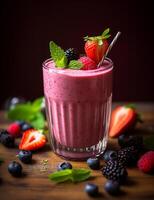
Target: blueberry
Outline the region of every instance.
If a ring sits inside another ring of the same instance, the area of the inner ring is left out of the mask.
[[[103,158],[103,160],[107,161],[112,160],[116,160],[117,158],[117,152],[116,151],[108,150],[104,153]]]
[[[15,161],[11,162],[8,166],[8,170],[10,174],[16,177],[17,177],[21,176],[22,172],[22,168],[21,164]]]
[[[9,148],[14,147],[14,138],[6,131],[4,130],[0,132],[0,141],[4,146],[9,147]]]
[[[24,98],[22,97],[13,97],[11,98],[10,98],[6,101],[4,107],[5,105],[5,110],[9,110],[13,108],[18,104],[25,103],[26,102]]]
[[[120,186],[119,182],[110,180],[108,181],[107,181],[104,187],[104,188],[106,191],[107,192],[112,195],[117,195],[118,194],[120,190]]]
[[[100,168],[100,160],[97,158],[89,158],[87,161],[88,166],[92,169],[95,170],[101,169]]]
[[[72,169],[72,167],[71,163],[67,162],[64,162],[60,163],[57,167],[57,169],[58,171],[68,169]]]
[[[88,184],[87,183],[85,187],[85,191],[88,195],[92,196],[94,196],[98,195],[98,186],[94,184],[90,183],[89,183]]]
[[[22,128],[22,127],[25,123],[25,121],[21,120],[19,120],[15,122],[20,126],[21,130]]]
[[[18,155],[19,158],[22,162],[27,164],[31,162],[32,158],[32,152],[31,151],[21,150]]]
[[[21,127],[21,130],[24,132],[25,131],[33,128],[31,125],[25,122]]]

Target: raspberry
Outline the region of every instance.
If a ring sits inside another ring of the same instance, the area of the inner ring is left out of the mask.
[[[154,171],[154,151],[150,151],[146,153],[142,156],[141,157],[138,162],[138,167],[142,172],[146,173],[150,173]]]
[[[20,133],[21,129],[19,124],[15,122],[15,123],[10,124],[8,128],[7,127],[7,131],[10,132],[8,133],[14,137],[18,137]]]
[[[83,65],[84,66],[80,69],[85,70],[89,70],[96,69],[96,65],[97,66],[95,62],[90,58],[85,56],[81,57],[79,57],[81,58],[77,60],[80,61]]]

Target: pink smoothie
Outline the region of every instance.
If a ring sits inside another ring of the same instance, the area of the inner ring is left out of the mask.
[[[61,69],[56,68],[54,62],[50,60],[45,61],[43,65],[44,90],[46,102],[47,109],[48,123],[50,131],[52,138],[52,146],[56,144],[56,148],[54,149],[59,155],[63,148],[68,150],[73,149],[77,157],[87,157],[87,152],[83,156],[83,152],[89,149],[90,153],[93,149],[95,153],[100,153],[102,148],[104,149],[106,146],[111,106],[112,92],[112,71],[113,65],[111,60],[105,60],[102,66],[95,70],[83,70]],[[66,157],[68,156],[73,157],[73,154],[67,154]],[[62,156],[65,156],[64,152]]]

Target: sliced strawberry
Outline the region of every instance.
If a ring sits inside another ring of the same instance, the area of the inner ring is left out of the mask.
[[[112,111],[111,118],[109,134],[110,137],[116,137],[118,136],[134,124],[137,118],[137,114],[135,110],[133,108],[125,106],[119,106],[117,107]]]
[[[30,130],[25,131],[23,134],[19,147],[19,149],[24,150],[36,150],[43,147],[46,143],[46,139],[45,135],[43,135],[41,131],[33,129],[28,129]]]
[[[97,65],[101,60],[102,58],[105,54],[109,45],[107,41],[107,37],[108,38],[110,37],[109,33],[110,29],[106,29],[102,34],[102,35],[99,36],[89,37],[88,36],[84,37],[85,42],[86,41],[84,49],[85,49],[85,52],[87,56],[88,57],[92,59]]]

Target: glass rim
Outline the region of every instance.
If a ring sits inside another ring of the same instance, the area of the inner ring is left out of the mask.
[[[110,58],[106,57],[105,60],[107,60],[110,64],[109,66],[101,67],[95,69],[89,70],[83,70],[77,69],[79,70],[74,69],[64,68],[50,68],[48,67],[48,63],[50,63],[52,61],[54,60],[51,58],[45,60],[42,64],[43,68],[49,71],[62,74],[70,74],[76,72],[78,72],[80,74],[90,74],[100,72],[105,72],[110,71],[112,70],[114,65],[112,60]]]

